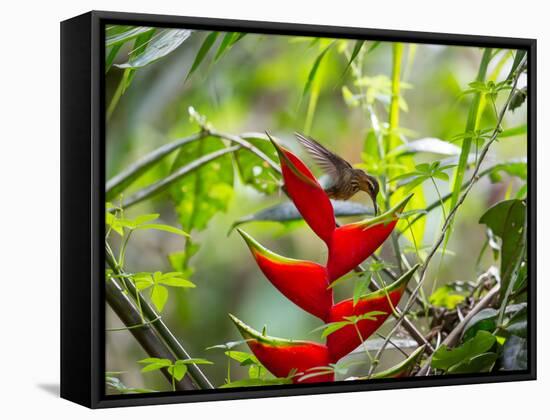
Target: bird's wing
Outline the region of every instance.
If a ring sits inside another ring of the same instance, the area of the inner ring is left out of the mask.
[[[296,132],[295,134],[298,140],[309,153],[321,169],[328,175],[335,178],[344,171],[352,169],[352,166],[346,161],[326,148],[315,140]]]

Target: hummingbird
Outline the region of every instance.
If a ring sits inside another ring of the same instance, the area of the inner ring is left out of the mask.
[[[311,137],[307,137],[297,132],[295,134],[298,140],[311,156],[318,165],[330,178],[330,183],[324,190],[330,198],[341,200],[348,200],[360,190],[366,192],[370,197],[373,203],[375,215],[379,213],[376,198],[379,191],[379,184],[376,178],[359,169],[353,168],[351,164],[344,159],[329,150]]]

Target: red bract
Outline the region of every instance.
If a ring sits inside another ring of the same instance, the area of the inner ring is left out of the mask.
[[[253,329],[241,321],[237,318],[230,314],[231,318],[239,330],[251,350],[264,367],[277,377],[284,378],[293,375],[292,379],[294,383],[304,383],[325,382],[334,380],[334,374],[332,373],[312,377],[299,381],[300,375],[308,372],[310,368],[328,366],[329,361],[328,350],[326,346],[316,343],[308,341],[289,340],[266,336]]]
[[[334,381],[334,373],[325,373],[331,363],[335,363],[357,347],[380,327],[398,304],[409,280],[418,266],[412,268],[395,282],[384,289],[361,297],[354,306],[352,298],[333,305],[331,283],[354,268],[375,252],[390,235],[412,194],[382,215],[374,218],[336,228],[333,208],[329,198],[305,164],[293,153],[279,145],[269,137],[278,152],[286,191],[307,224],[328,246],[328,259],[326,267],[313,262],[285,258],[268,250],[243,231],[238,230],[247,243],[258,265],[264,274],[277,289],[298,306],[328,323],[345,322],[334,327],[341,327],[327,336],[327,346],[312,342],[279,339],[262,335],[232,316],[231,317],[259,361],[275,376],[285,378],[295,372],[292,380],[296,383]],[[400,375],[415,363],[406,364],[386,375]]]
[[[258,265],[264,274],[277,289],[290,300],[301,308],[327,322],[330,310],[333,303],[332,289],[328,288],[327,270],[322,266],[313,262],[286,258],[276,254],[261,245],[245,232],[238,230],[247,243]]]
[[[410,194],[394,207],[378,217],[355,223],[345,225],[338,228],[334,231],[332,240],[329,249],[329,254],[327,268],[329,275],[329,282],[332,282],[353,269],[376,251],[390,235],[398,220],[400,214],[413,194]]]
[[[273,144],[278,152],[286,191],[300,213],[306,222],[317,235],[329,246],[331,241],[333,232],[336,228],[333,208],[329,198],[321,186],[306,165],[295,155],[290,151],[279,145],[270,137]]]
[[[361,336],[360,337],[354,325],[348,325],[330,334],[327,339],[327,345],[331,358],[331,362],[335,362],[356,348],[382,325],[398,304],[409,280],[418,267],[418,265],[416,265],[395,282],[385,288],[361,297],[355,306],[352,299],[342,301],[332,307],[331,313],[329,319],[329,323],[344,321],[346,317],[360,316],[373,312],[379,312],[384,313],[375,315],[376,320],[366,319],[358,321],[356,325],[358,328]]]

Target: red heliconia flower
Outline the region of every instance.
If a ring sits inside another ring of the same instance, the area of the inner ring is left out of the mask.
[[[335,229],[332,240],[329,247],[329,254],[327,268],[329,275],[329,282],[332,282],[356,267],[376,251],[390,235],[398,220],[399,214],[403,210],[407,203],[411,198],[413,194],[410,194],[392,208],[378,217],[344,225]]]
[[[333,302],[332,288],[328,288],[328,276],[325,267],[313,262],[287,258],[274,253],[261,245],[248,234],[239,229],[237,230],[245,240],[262,272],[279,291],[299,307],[327,322]]]
[[[330,373],[299,380],[300,376],[308,372],[312,368],[328,366],[329,362],[329,356],[327,347],[318,343],[307,341],[290,340],[271,337],[262,334],[245,324],[237,318],[230,314],[231,319],[235,324],[246,341],[250,349],[263,366],[275,376],[281,378],[285,378],[293,375],[292,379],[294,383],[303,383],[330,382],[334,380],[334,374]]]
[[[333,208],[329,198],[323,189],[309,169],[299,158],[290,151],[276,143],[271,137],[269,137],[278,152],[286,191],[305,221],[316,234],[329,246],[332,239],[332,235],[336,227]]]
[[[328,323],[346,321],[345,317],[359,316],[367,314],[370,312],[376,313],[375,320],[371,319],[365,319],[357,321],[357,326],[362,337],[360,337],[354,325],[348,325],[328,335],[327,340],[327,345],[330,354],[331,362],[334,363],[355,349],[381,326],[399,303],[407,284],[418,267],[417,264],[395,282],[385,288],[363,296],[354,304],[353,299],[348,299],[335,304],[332,308]]]

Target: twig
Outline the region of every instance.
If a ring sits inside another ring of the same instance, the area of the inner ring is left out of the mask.
[[[441,344],[452,348],[457,342],[465,327],[472,318],[483,309],[489,306],[495,295],[499,292],[500,286],[498,283],[477,303],[463,319],[449,334]],[[416,376],[425,376],[429,371],[433,354],[427,360],[423,367],[419,371]]]
[[[510,93],[500,113],[494,130],[492,135],[483,148],[480,154],[471,177],[464,191],[456,203],[447,216],[438,238],[431,249],[422,266],[419,277],[419,281],[403,310],[402,315],[398,320],[388,335],[388,340],[396,332],[413,303],[415,297],[419,292],[424,282],[428,266],[439,248],[445,237],[447,230],[451,224],[458,209],[462,204],[479,178],[478,174],[482,163],[491,145],[496,139],[501,131],[501,125],[502,121],[511,101],[514,92],[517,85],[520,72],[516,73]],[[380,355],[381,355],[388,343],[387,339],[375,356],[375,361],[379,360]],[[368,373],[370,378],[377,364],[373,364]]]
[[[107,197],[116,195],[120,189],[125,187],[130,182],[149,169],[153,165],[166,156],[185,145],[197,140],[201,139],[207,136],[206,131],[201,131],[188,137],[182,138],[161,146],[143,157],[129,166],[124,170],[109,180],[106,184],[106,193]]]
[[[205,127],[204,130],[212,136],[224,139],[236,144],[256,155],[270,166],[273,170],[279,174],[283,174],[279,166],[263,152],[252,144],[244,139],[240,136],[224,133],[218,131],[214,129]]]
[[[241,146],[231,146],[233,147],[224,148],[203,156],[187,165],[180,168],[167,177],[140,190],[123,201],[121,208],[125,209],[165,190],[185,176],[216,159],[226,154],[231,153],[241,148]]]

